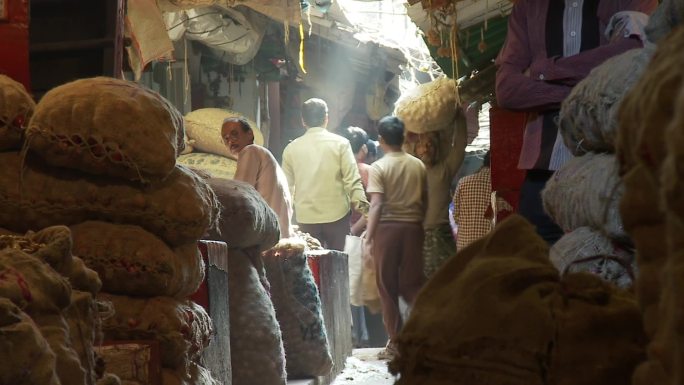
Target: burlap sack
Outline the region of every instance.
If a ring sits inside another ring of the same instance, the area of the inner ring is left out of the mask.
[[[210,317],[202,307],[190,301],[180,301],[167,297],[157,297],[142,299],[100,293],[98,299],[112,302],[116,313],[111,317],[103,320],[102,329],[106,340],[157,340],[160,344],[162,366],[174,369],[187,370],[190,361],[199,359],[201,352],[209,343],[213,328]]]
[[[286,384],[285,359],[282,336],[273,305],[269,296],[260,280],[257,270],[247,254],[239,250],[230,250],[228,258],[228,266],[231,362],[233,385],[252,385],[256,384],[267,385]]]
[[[87,385],[93,384],[95,379],[94,372],[88,373],[81,364],[78,353],[74,349],[71,340],[69,327],[64,317],[60,314],[41,315],[33,316],[34,321],[50,346],[51,350],[56,354],[56,372],[62,384]]]
[[[633,286],[635,280],[637,267],[634,255],[626,249],[620,246],[600,233],[588,227],[581,227],[563,235],[550,249],[550,260],[563,276],[568,273],[584,272],[593,274],[622,288],[629,288]]]
[[[96,272],[86,267],[80,258],[72,256],[72,240],[69,228],[62,226],[52,226],[34,233],[30,231],[26,235],[6,236],[0,235],[0,246],[17,248],[40,259],[48,264],[57,272],[68,279],[72,287],[79,290],[87,291],[94,295],[100,290],[102,284]]]
[[[235,157],[226,147],[221,136],[221,130],[223,122],[226,118],[243,117],[240,113],[228,110],[216,108],[202,108],[186,114],[185,119],[188,138],[194,141],[193,147],[198,151],[214,154],[234,159]],[[263,135],[254,122],[247,119],[253,130],[255,144],[264,145],[264,140]]]
[[[628,384],[633,367],[643,355],[645,340],[636,303],[629,295],[589,274],[570,274],[561,281],[556,270],[548,261],[548,246],[535,232],[534,227],[519,216],[511,216],[502,222],[486,237],[475,242],[446,262],[421,291],[408,320],[398,338],[399,356],[390,363],[390,370],[401,375],[397,384],[510,385],[581,385]]]
[[[211,375],[210,371],[195,362],[191,362],[189,367],[188,374],[179,373],[169,369],[162,369],[162,374],[161,385],[226,385],[214,379]]]
[[[673,139],[672,148],[679,145],[675,138],[667,138],[665,132],[671,128],[677,129],[675,114],[682,106],[678,101],[684,70],[684,29],[678,27],[667,36],[659,41],[658,47],[644,75],[627,96],[620,109],[620,131],[618,137],[618,152],[625,185],[625,194],[620,206],[626,226],[636,246],[640,274],[636,285],[639,303],[643,313],[645,330],[651,339],[648,350],[648,359],[635,372],[633,385],[657,384],[680,384],[683,375],[681,362],[683,357],[677,355],[682,346],[678,325],[682,292],[679,288],[680,275],[675,261],[679,258],[668,252],[668,243],[681,241],[681,232],[670,238],[672,229],[667,211],[672,211],[666,185],[677,181],[667,180],[675,175],[667,173],[664,164],[675,160],[668,157],[668,142]],[[658,11],[668,19],[672,17],[681,19],[682,4],[678,1],[665,1]]]
[[[33,113],[35,107],[35,103],[22,84],[5,75],[0,74],[0,151],[12,150],[16,150],[22,147],[24,131]]]
[[[542,192],[543,205],[545,210],[562,229],[567,232],[586,226],[599,230],[611,239],[628,240],[619,212],[619,204],[624,188],[618,175],[618,166],[614,155],[588,153],[579,157],[573,158],[560,169],[556,171]]]
[[[559,280],[558,273],[548,260],[548,245],[536,235],[533,227],[519,216],[511,216],[484,238],[472,244],[445,263],[424,287],[417,298],[409,319],[405,324],[398,339],[400,357],[390,363],[390,371],[402,374],[397,384],[512,385],[543,385],[539,360],[545,355],[555,332],[552,314],[549,310],[550,297]]]
[[[121,225],[104,222],[88,221],[71,227],[74,245],[73,252],[83,258],[87,265],[96,271],[102,279],[104,290],[109,293],[139,297],[168,296],[182,299],[194,293],[199,287],[204,278],[204,264],[195,242],[172,249],[161,240],[138,226],[130,225]]]
[[[256,190],[250,185],[241,181],[212,178],[207,181],[216,195],[221,207],[221,212],[218,224],[218,231],[210,231],[207,239],[226,242],[229,248],[243,248],[256,247],[261,251],[265,251],[276,244],[280,236],[280,229],[276,214]]]
[[[632,88],[644,71],[655,49],[645,48],[631,50],[607,60],[602,64],[591,71],[587,77],[575,86],[570,94],[562,103],[560,113],[560,130],[566,146],[576,155],[580,155],[590,152],[614,152],[618,123],[617,116],[619,105],[627,91]]]
[[[75,351],[86,374],[86,383],[91,384],[95,384],[97,375],[96,370],[94,344],[101,342],[101,321],[94,298],[90,293],[81,291],[73,290],[71,297],[71,305],[64,310],[64,317],[68,325],[69,337],[73,350]]]
[[[663,0],[652,14],[650,15],[648,23],[645,28],[645,33],[648,40],[653,43],[657,43],[666,36],[684,20],[684,3],[680,0]]]
[[[59,313],[70,304],[71,288],[68,281],[39,259],[18,249],[1,249],[0,254],[0,297],[8,298],[23,310],[32,316],[45,313],[54,314]]]
[[[207,172],[212,178],[233,179],[237,168],[237,161],[228,157],[207,153],[197,152],[179,156],[177,163],[193,169],[198,169]]]
[[[632,373],[637,364],[645,358],[645,347],[647,339],[644,333],[639,310],[634,297],[630,292],[621,290],[593,275],[581,273],[565,275],[554,293],[550,311],[553,316],[556,333],[553,340],[549,342],[550,350],[540,366],[548,368],[545,383],[552,385],[629,385]]]
[[[20,309],[7,298],[0,298],[0,352],[0,385],[15,385],[19,383],[29,385],[62,385],[55,371],[56,357],[47,342],[30,317]]]
[[[77,80],[57,87],[45,94],[36,107],[34,115],[26,131],[26,146],[42,156],[50,165],[71,168],[97,175],[119,176],[132,180],[146,181],[165,178],[174,170],[175,160],[184,147],[183,135],[184,131],[182,115],[162,96],[134,82],[104,77]]]
[[[105,373],[102,378],[98,379],[98,380],[95,385],[122,385],[122,383],[120,379],[115,375],[111,373]]]
[[[65,169],[49,168],[36,159],[28,159],[25,168],[21,171],[19,153],[0,153],[0,225],[14,231],[21,232],[33,229],[40,229],[58,224],[71,225],[90,220],[101,220],[117,223],[136,224],[161,237],[171,245],[181,245],[199,240],[209,227],[213,227],[218,219],[218,206],[215,195],[204,180],[180,165],[162,182],[156,182],[144,187],[134,183],[94,177],[83,178],[83,174]]]
[[[454,80],[446,77],[422,84],[407,93],[396,103],[394,114],[404,122],[406,131],[422,134],[423,133],[442,130],[452,124],[457,115],[460,101],[456,84]]]
[[[287,361],[286,370],[289,378],[298,378],[316,376],[324,376],[330,373],[333,363],[329,348],[321,307],[321,302],[317,287],[312,273],[307,262],[307,257],[305,253],[306,243],[299,238],[282,239],[275,247],[263,253],[263,258],[267,277],[271,287],[271,297],[281,331]]]

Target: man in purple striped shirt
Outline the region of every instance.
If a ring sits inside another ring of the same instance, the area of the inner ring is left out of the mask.
[[[496,79],[496,96],[499,107],[528,112],[527,122],[518,167],[528,171],[520,193],[519,212],[537,227],[537,231],[548,243],[553,243],[562,235],[562,231],[543,211],[540,193],[553,172],[561,167],[572,155],[565,146],[557,127],[558,110],[563,99],[568,96],[573,86],[583,79],[592,69],[611,57],[642,45],[643,29],[648,17],[657,6],[657,0],[517,0],[510,14],[506,41],[496,61],[498,68]]]

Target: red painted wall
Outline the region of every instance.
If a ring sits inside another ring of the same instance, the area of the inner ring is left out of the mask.
[[[0,73],[4,74],[24,84],[27,90],[30,90],[29,59],[29,0],[4,0],[6,19],[0,19]],[[0,10],[0,18],[2,15],[2,10]]]

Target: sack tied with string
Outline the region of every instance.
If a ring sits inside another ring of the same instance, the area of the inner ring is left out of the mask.
[[[170,369],[189,370],[189,362],[198,360],[202,352],[209,342],[213,331],[213,327],[210,317],[202,307],[190,301],[181,301],[168,297],[136,298],[100,293],[98,299],[112,303],[115,311],[114,315],[103,320],[102,329],[106,340],[159,340],[162,366]]]
[[[88,221],[71,227],[73,238],[73,252],[81,257],[89,267],[97,271],[102,280],[104,290],[109,293],[140,297],[167,296],[182,299],[194,293],[200,286],[204,278],[204,263],[195,242],[172,248],[160,239],[142,228],[134,225],[123,225],[97,221]]]
[[[0,74],[0,151],[13,150],[17,150],[21,148],[23,143],[25,129],[29,122],[35,108],[35,103],[22,84],[5,75]]]
[[[65,309],[63,313],[68,325],[69,337],[73,349],[77,354],[81,364],[87,375],[87,384],[95,383],[97,375],[96,371],[95,352],[93,346],[102,341],[100,312],[99,314],[98,307],[92,294],[87,292],[72,290],[71,300],[71,304]]]
[[[287,384],[286,375],[285,355],[282,336],[273,303],[260,278],[260,274],[255,266],[264,263],[259,261],[255,264],[252,259],[258,260],[262,257],[258,255],[251,256],[241,250],[230,249],[227,260],[228,266],[230,333],[231,364],[233,385],[283,385]]]
[[[618,126],[617,115],[620,103],[627,91],[632,88],[644,71],[655,49],[649,48],[640,48],[631,50],[607,60],[602,64],[591,71],[588,76],[575,86],[568,97],[562,102],[559,117],[560,121],[559,125],[565,144],[576,156],[591,152],[614,152]]]
[[[16,384],[18,379],[22,379],[22,384],[31,385],[61,385],[60,381],[55,371],[56,363],[56,356],[32,319],[11,301],[7,298],[0,298],[0,343],[0,354],[3,358],[0,362],[0,384],[7,385]]]
[[[327,335],[322,313],[320,296],[313,275],[307,262],[307,257],[305,253],[306,244],[302,239],[294,237],[281,240],[277,245],[263,254],[264,263],[268,280],[271,286],[271,297],[282,335],[286,358],[286,369],[288,377],[297,378],[304,376],[324,376],[330,373],[333,363],[327,339]]]
[[[176,158],[184,148],[184,124],[181,113],[167,100],[157,93],[134,82],[106,77],[96,77],[73,81],[54,88],[46,93],[37,105],[33,116],[26,131],[26,147],[40,155],[50,165],[76,169],[90,174],[120,177],[132,180],[146,181],[165,179],[174,169]]]
[[[139,225],[174,246],[195,242],[202,237],[209,228],[215,226],[218,216],[218,205],[214,193],[205,181],[193,172],[181,166],[176,166],[173,172],[163,181],[144,186],[135,183],[103,177],[87,176],[76,171],[48,167],[37,159],[27,159],[25,169],[21,169],[21,159],[17,152],[0,153],[0,210],[0,226],[19,232],[44,228],[58,224],[71,225],[90,220],[98,220]]]
[[[619,287],[627,289],[632,287],[636,280],[637,265],[634,255],[625,248],[610,240],[600,233],[588,227],[581,227],[563,235],[550,249],[550,260],[563,276],[568,273],[585,272],[593,274]]]
[[[542,192],[543,207],[553,220],[566,232],[585,226],[597,229],[610,238],[625,241],[629,240],[622,223],[619,211],[619,204],[624,188],[618,175],[618,168],[615,156],[608,154],[588,153],[570,160],[550,178]]]

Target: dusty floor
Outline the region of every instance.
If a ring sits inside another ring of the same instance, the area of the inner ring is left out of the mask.
[[[389,373],[387,369],[387,360],[378,360],[377,354],[382,348],[370,348],[368,349],[355,349],[352,356],[347,359],[345,368],[336,378],[332,385],[392,385],[395,381],[394,376]]]

